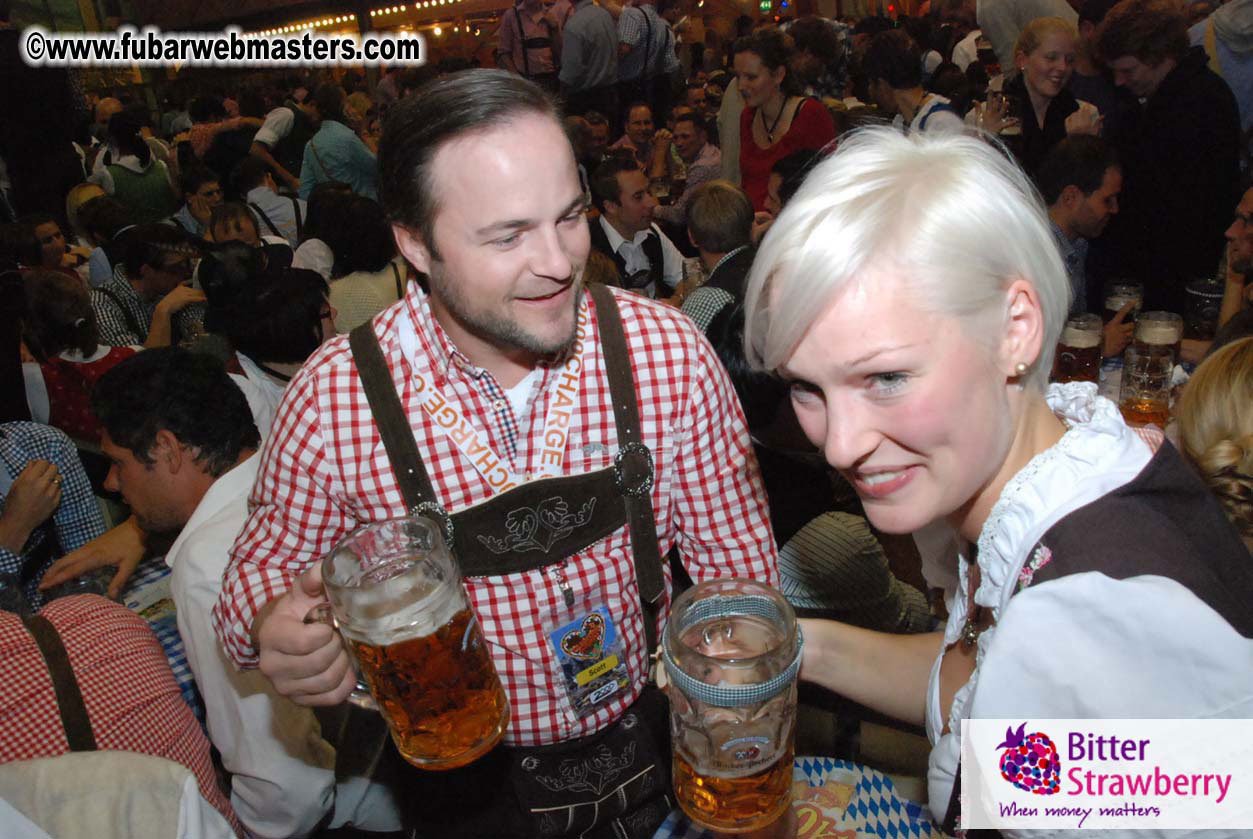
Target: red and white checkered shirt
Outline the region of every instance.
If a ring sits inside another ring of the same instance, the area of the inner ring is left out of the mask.
[[[210,755],[210,743],[182,696],[161,646],[145,621],[119,604],[95,595],[80,595],[53,600],[39,611],[57,630],[78,683],[98,749],[145,753],[183,764],[195,775],[201,795],[240,831],[233,809],[218,786]],[[15,613],[0,612],[0,697],[0,763],[56,756],[70,752],[58,707],[53,680],[35,640]]]
[[[265,603],[288,590],[298,574],[329,551],[340,538],[362,524],[405,514],[405,507],[344,335],[321,348],[292,380],[280,406],[251,499],[255,508],[235,545],[213,619],[227,652],[242,666],[255,666],[257,658],[249,633],[254,616]],[[656,460],[652,499],[662,557],[676,544],[693,579],[747,577],[778,586],[776,554],[763,489],[742,412],[724,369],[698,329],[676,309],[615,289],[634,374],[643,440]],[[593,733],[621,716],[647,678],[647,654],[627,525],[565,562],[561,568],[579,602],[604,603],[623,634],[633,689],[580,720],[568,708],[544,629],[565,603],[552,574],[540,569],[498,577],[466,579],[466,586],[513,708],[507,741],[521,745],[547,744]],[[483,501],[493,494],[485,479],[423,412],[396,331],[406,311],[417,329],[417,365],[441,392],[455,401],[517,475],[528,476],[538,467],[544,419],[560,367],[544,367],[533,388],[528,415],[515,418],[503,391],[490,374],[469,364],[432,317],[424,294],[418,288],[375,319],[374,328],[437,494],[451,513]],[[562,475],[580,474],[612,466],[618,443],[598,327],[592,318],[577,410],[571,420]],[[668,567],[662,616],[669,612],[670,584]],[[582,306],[595,306],[586,294]]]

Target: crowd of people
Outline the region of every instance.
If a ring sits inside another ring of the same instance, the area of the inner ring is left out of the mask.
[[[1253,92],[1243,46],[1253,35],[1253,0],[1233,0],[1201,14],[1174,0],[934,0],[914,17],[829,20],[801,1],[783,18],[710,22],[694,41],[683,0],[522,0],[501,15],[494,70],[451,62],[371,73],[203,75],[169,92],[166,110],[104,94],[87,106],[64,69],[25,71],[65,111],[55,124],[9,123],[0,134],[0,340],[0,625],[11,667],[0,762],[51,760],[94,748],[145,753],[179,765],[174,775],[146,766],[170,820],[198,819],[205,836],[651,836],[673,807],[665,703],[651,679],[651,657],[676,590],[715,577],[748,577],[778,588],[803,618],[803,679],[925,732],[931,744],[926,797],[937,826],[954,830],[963,718],[1242,718],[1253,714],[1248,597],[1253,594],[1253,332]],[[444,521],[512,713],[503,746],[460,770],[418,773],[384,747],[381,760],[353,761],[387,734],[343,711],[358,678],[339,635],[307,615],[326,601],[319,560],[355,529],[417,508]],[[1138,308],[1184,313],[1195,279],[1214,281],[1214,333],[1181,340],[1181,386],[1170,429],[1134,428],[1091,383],[1048,383],[1066,318],[1104,309],[1106,286],[1132,280],[1144,293],[1106,316],[1099,353],[1114,364],[1132,341]],[[553,628],[596,611],[614,623],[627,686],[575,708],[548,639]],[[141,563],[159,555],[168,566],[179,635],[205,711],[195,719],[146,625],[116,601]],[[595,528],[570,525],[542,553],[503,541],[506,558],[484,559],[469,535],[509,531],[512,514],[553,494],[571,509],[598,504]],[[625,745],[621,788],[537,793],[526,767]],[[452,428],[432,408],[432,393],[458,417]]]

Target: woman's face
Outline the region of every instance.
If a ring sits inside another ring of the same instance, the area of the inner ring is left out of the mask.
[[[780,372],[793,383],[791,393],[796,415],[807,436],[858,492],[869,520],[886,533],[910,533],[944,516],[960,530],[973,510],[988,510],[983,496],[1007,459],[1012,427],[1006,380],[989,345],[971,339],[969,322],[923,310],[915,304],[915,295],[897,273],[873,270],[840,291],[824,313],[814,322]]]
[[[53,221],[35,226],[34,233],[40,244],[42,264],[45,267],[61,267],[66,250],[66,240],[58,224]]]
[[[757,108],[769,100],[780,91],[787,69],[781,66],[772,71],[766,67],[759,56],[752,52],[740,52],[734,56],[734,67],[738,81],[739,91],[745,102],[746,107]]]
[[[1026,87],[1037,95],[1050,99],[1058,95],[1068,82],[1073,72],[1076,57],[1077,45],[1076,39],[1068,34],[1060,32],[1053,32],[1045,35],[1038,47],[1028,55],[1016,54],[1016,64],[1023,74]]]

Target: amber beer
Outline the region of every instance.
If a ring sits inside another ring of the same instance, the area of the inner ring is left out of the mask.
[[[1127,303],[1135,303],[1134,307],[1124,322],[1132,322],[1141,308],[1143,299],[1143,287],[1137,284],[1118,283],[1109,286],[1105,297],[1103,322],[1109,323]]]
[[[1120,408],[1121,412],[1128,425],[1135,426],[1155,425],[1160,429],[1165,429],[1170,417],[1168,402],[1166,399],[1138,398],[1121,400]]]
[[[345,630],[363,677],[383,711],[396,746],[405,759],[422,769],[450,769],[466,765],[494,747],[501,740],[509,719],[507,699],[493,666],[476,619],[469,608],[462,608],[432,632],[382,644],[354,637],[352,630]]]
[[[790,793],[793,773],[793,747],[789,745],[783,755],[771,766],[758,772],[740,777],[721,777],[699,773],[676,748],[673,758],[673,777],[677,800],[681,808],[696,821],[726,833],[750,832],[770,825],[780,817],[791,803]]]
[[[1172,366],[1179,360],[1183,333],[1183,320],[1181,316],[1167,312],[1147,312],[1141,314],[1137,322],[1134,338],[1134,345],[1143,353],[1155,356],[1169,356]]]
[[[1100,319],[1094,315],[1083,315],[1069,319],[1066,324],[1056,351],[1052,381],[1060,383],[1079,381],[1097,382],[1099,378],[1101,355],[1102,332]]]
[[[1169,402],[1171,375],[1173,368],[1170,357],[1162,352],[1146,352],[1133,345],[1127,348],[1124,359],[1120,399],[1120,408],[1127,423],[1134,426],[1155,425],[1164,429],[1169,419]]]

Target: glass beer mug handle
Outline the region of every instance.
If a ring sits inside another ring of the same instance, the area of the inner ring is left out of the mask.
[[[349,658],[353,668],[356,679],[356,685],[346,701],[351,704],[364,709],[376,712],[380,711],[379,705],[370,692],[368,687],[362,680],[358,665],[354,657],[350,653]],[[331,627],[338,633],[339,627],[330,604],[324,602],[310,609],[303,618],[304,624],[321,623]]]

